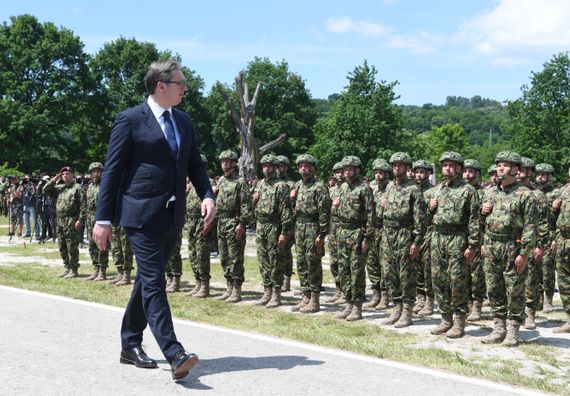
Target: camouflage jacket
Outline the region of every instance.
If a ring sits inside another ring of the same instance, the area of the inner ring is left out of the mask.
[[[364,237],[368,243],[372,243],[374,236],[374,202],[371,188],[359,177],[357,177],[351,182],[346,181],[340,186],[338,199],[339,203],[337,210],[339,221],[341,223],[353,224],[361,228],[364,232]]]
[[[331,200],[329,194],[328,187],[319,180],[313,178],[306,182],[300,180],[295,184],[296,196],[293,206],[295,218],[297,222],[303,222],[318,223],[319,227],[318,232],[319,236],[326,236],[329,232],[331,209]]]
[[[340,185],[336,185],[330,188],[329,189],[329,196],[332,204],[333,201],[334,203],[335,198],[339,197],[340,191]],[[331,206],[331,223],[336,223],[340,222],[340,220],[338,214],[338,207],[332,206]]]
[[[252,199],[248,184],[244,178],[233,172],[229,177],[221,176],[218,181],[218,190],[216,202],[218,217],[229,217],[237,219],[242,224],[247,225],[253,222],[253,210]]]
[[[198,219],[202,217],[201,212],[201,200],[198,195],[192,183],[189,183],[187,188],[188,190],[186,196],[186,219]]]
[[[373,189],[372,188],[373,193],[374,205],[375,214],[373,218],[374,224],[373,222],[375,228],[380,229],[382,228],[382,224],[384,208],[382,206],[382,201],[385,197],[386,193],[386,189],[389,182],[386,182],[382,184],[376,182]]]
[[[385,206],[383,216],[383,227],[410,228],[412,232],[412,238],[414,243],[421,245],[426,229],[426,204],[421,190],[414,180],[403,178],[404,179],[391,181],[387,187],[385,201]]]
[[[433,194],[434,188],[433,184],[429,180],[425,180],[418,184],[422,192],[426,206],[426,232],[432,230],[433,226],[432,222],[433,216],[431,212],[427,210],[428,206]]]
[[[480,244],[480,237],[479,216],[480,202],[478,193],[474,187],[460,178],[454,178],[450,180],[445,180],[433,189],[432,197],[437,200],[438,204],[436,208],[432,213],[433,217],[432,219],[435,230],[448,230],[459,229],[467,232],[468,236],[468,245],[478,248]]]
[[[491,202],[494,205],[490,214],[481,217],[485,224],[485,236],[493,240],[508,240],[510,238],[521,245],[521,249],[520,254],[527,256],[531,254],[536,245],[537,232],[536,227],[538,213],[537,212],[536,205],[531,192],[528,188],[516,182],[505,187],[497,186],[485,190],[482,206],[487,202]]]
[[[57,185],[53,178],[44,187],[44,192],[47,194],[54,192],[57,197],[56,204],[56,215],[63,217],[71,217],[76,218],[79,220],[85,221],[86,217],[86,203],[85,192],[79,184],[72,182],[68,185],[62,183]]]
[[[86,206],[87,220],[88,224],[93,225],[95,221],[95,216],[97,204],[98,197],[99,195],[100,183],[93,183],[93,182],[89,184],[86,193]]]
[[[561,205],[559,211],[553,212],[553,216],[556,220],[556,236],[560,237],[561,236],[567,239],[570,239],[570,184],[566,184],[565,186],[556,191],[556,197],[562,200]]]
[[[288,185],[275,176],[270,179],[263,179],[258,182],[255,190],[259,195],[259,199],[255,207],[255,214],[257,221],[269,222],[273,223],[280,224],[282,234],[288,234],[292,226],[293,215],[290,198],[290,191]]]
[[[284,176],[279,177],[279,180],[287,184],[290,190],[292,190],[295,188],[296,182],[290,178],[287,174],[283,175]]]
[[[537,211],[537,246],[545,250],[550,245],[551,239],[550,228],[549,224],[551,221],[550,211],[551,206],[545,193],[544,193],[539,189],[533,186],[529,188],[534,198]]]

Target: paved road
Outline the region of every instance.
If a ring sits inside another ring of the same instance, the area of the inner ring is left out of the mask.
[[[137,369],[133,366],[119,364],[119,331],[123,309],[0,286],[0,394],[9,395],[51,394],[64,395],[115,395],[130,394],[151,395],[193,393],[216,395],[278,395],[287,394],[330,395],[334,394],[399,395],[493,395],[538,394],[526,390],[416,367],[276,338],[245,333],[177,319],[175,326],[178,337],[188,349],[199,354],[202,364],[180,383],[171,381],[169,366],[162,356],[150,332],[144,333],[148,354],[158,360],[160,369],[152,370]]]

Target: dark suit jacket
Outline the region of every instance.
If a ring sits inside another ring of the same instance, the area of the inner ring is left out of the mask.
[[[180,135],[179,155],[176,160],[171,153],[166,138],[148,104],[146,102],[119,114],[112,129],[101,184],[95,220],[108,220],[126,227],[140,228],[146,225],[165,205],[172,195],[176,196],[175,217],[175,226],[181,230],[184,223],[186,175],[190,178],[200,198],[215,198],[206,171],[206,166],[201,159],[191,118],[185,113],[177,109],[171,109]]]

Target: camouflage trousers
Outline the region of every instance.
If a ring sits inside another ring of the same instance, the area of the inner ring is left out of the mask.
[[[58,241],[59,251],[64,263],[65,267],[69,269],[75,268],[79,268],[79,245],[82,236],[80,231],[75,229],[75,224],[78,218],[72,217],[57,217],[58,237]]]
[[[286,245],[285,245],[284,249],[280,250],[280,253],[278,259],[280,261],[280,265],[283,269],[285,276],[291,277],[293,273],[293,258],[292,249],[295,244],[295,235],[292,235],[287,241]]]
[[[361,245],[363,238],[363,231],[359,228],[355,229],[339,227],[338,232],[339,277],[340,287],[344,291],[346,298],[355,302],[365,302],[366,277],[365,268],[365,257],[362,253]]]
[[[542,258],[542,264],[540,268],[541,272],[541,276],[540,289],[542,293],[542,291],[547,295],[553,295],[555,291],[556,275],[556,261],[555,254],[551,251],[550,247],[547,247]]]
[[[256,235],[257,253],[261,277],[264,287],[281,288],[283,284],[284,274],[284,269],[280,265],[279,257],[280,251],[278,244],[278,238],[281,232],[280,226],[267,222],[258,222],[256,228]]]
[[[436,298],[438,302],[440,311],[445,314],[460,313],[467,314],[470,295],[468,294],[470,277],[470,268],[469,263],[466,263],[463,255],[467,245],[467,236],[466,232],[460,232],[442,233],[434,231],[431,238],[431,261],[432,279]]]
[[[557,246],[556,257],[556,268],[558,276],[558,285],[564,311],[570,314],[570,234],[563,236],[557,236],[556,241]]]
[[[329,235],[328,234],[329,256],[330,257],[329,264],[330,270],[334,280],[337,287],[341,286],[340,285],[338,274],[339,270],[338,240],[338,234],[339,226],[337,222],[331,221]]]
[[[112,247],[111,251],[113,259],[113,262],[118,272],[119,271],[132,271],[133,267],[133,254],[131,245],[124,228],[121,226],[117,226],[113,225],[113,232]]]
[[[472,301],[477,301],[482,302],[487,296],[486,286],[485,281],[485,276],[483,266],[483,259],[478,251],[474,259],[470,264],[470,272],[469,285],[468,285],[470,292],[469,294]]]
[[[86,222],[86,226],[87,234],[89,242],[89,253],[94,267],[104,268],[108,268],[109,258],[109,250],[101,251],[97,246],[92,237],[92,232],[93,226],[95,222],[93,217]]]
[[[537,310],[539,308],[538,304],[541,296],[540,284],[542,275],[541,270],[541,261],[536,261],[529,255],[527,266],[527,277],[525,283],[525,303],[527,307]]]
[[[245,280],[244,258],[246,242],[246,232],[239,241],[237,239],[235,230],[238,225],[238,221],[234,218],[220,218],[217,225],[218,231],[218,249],[221,263],[225,278],[227,282],[233,285],[238,286],[242,285]]]
[[[412,244],[412,239],[411,230],[407,228],[400,228],[384,227],[382,239],[382,263],[384,266],[384,272],[386,276],[386,283],[394,301],[410,304],[414,304],[416,297],[416,271],[414,263],[410,256],[409,250]]]
[[[165,267],[165,272],[168,277],[180,277],[183,275],[182,262],[181,252],[182,240],[182,231],[180,231],[177,236],[175,245],[168,261]]]
[[[318,235],[319,224],[315,223],[304,223],[296,222],[296,242],[297,268],[302,292],[313,292],[320,293],[323,280],[322,261],[324,254],[324,250],[319,254],[314,243]]]
[[[484,263],[484,269],[488,295],[492,312],[494,317],[503,319],[507,318],[522,323],[525,317],[525,282],[527,274],[527,268],[520,274],[516,272],[515,265],[515,260],[519,252],[518,246],[512,241],[494,241],[485,236],[484,241],[485,250]]]
[[[16,224],[19,225],[23,224],[23,206],[21,202],[13,202],[11,203],[10,204],[10,221],[12,225]]]
[[[431,237],[433,233],[432,231],[428,231],[423,240],[420,248],[420,252],[414,261],[416,272],[416,276],[417,294],[425,295],[429,297],[434,297],[434,293],[431,270],[431,256],[430,252],[431,248]]]
[[[376,227],[374,235],[374,241],[370,245],[366,254],[366,268],[369,280],[371,283],[371,288],[375,290],[386,290],[386,284],[381,263],[382,233],[382,229]]]

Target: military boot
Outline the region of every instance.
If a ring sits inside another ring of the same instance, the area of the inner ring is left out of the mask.
[[[201,286],[201,281],[200,279],[196,279],[196,283],[194,287],[194,288],[189,291],[185,293],[184,292],[184,296],[191,296],[195,294],[200,290]]]
[[[129,270],[125,270],[123,273],[122,279],[115,283],[115,286],[131,285],[131,271]]]
[[[509,319],[507,322],[507,333],[502,345],[506,346],[513,347],[518,345],[520,341],[519,336],[520,323],[514,320]]]
[[[309,302],[304,306],[299,309],[300,312],[305,313],[315,313],[320,311],[320,292],[311,292],[311,297]]]
[[[361,302],[354,302],[353,305],[352,309],[350,313],[346,318],[347,321],[354,321],[361,320],[363,319],[362,314],[362,309],[363,303]]]
[[[124,271],[122,270],[118,270],[117,275],[113,278],[108,280],[110,284],[115,284],[120,281],[123,277]]]
[[[225,300],[231,296],[233,289],[233,284],[229,282],[227,282],[226,289],[222,295],[215,297],[215,299],[220,300]]]
[[[429,297],[429,295],[426,299],[424,307],[418,313],[419,316],[429,316],[433,314],[434,312],[434,297]]]
[[[200,290],[196,293],[195,292],[194,297],[199,298],[206,298],[210,296],[210,283],[209,278],[208,280],[204,280],[201,282],[201,286]]]
[[[543,307],[543,312],[546,313],[552,312],[554,310],[553,303],[553,294],[549,294],[551,293],[545,295],[545,297]]]
[[[394,305],[392,313],[388,318],[383,320],[380,324],[387,325],[392,325],[397,322],[400,318],[402,314],[403,303],[401,301],[399,302],[394,302]]]
[[[242,285],[234,285],[232,290],[232,294],[225,301],[229,303],[237,303],[241,301],[242,299],[241,293],[242,289]]]
[[[363,304],[363,307],[368,308],[372,308],[379,304],[381,298],[380,293],[380,291],[376,289],[373,289],[373,296],[371,300],[367,303]]]
[[[384,310],[386,310],[388,307],[388,293],[386,290],[382,290],[380,293],[381,298],[380,299],[379,303],[377,305],[374,309],[379,311]]]
[[[570,312],[566,312],[567,321],[560,327],[555,328],[553,329],[553,333],[570,333]]]
[[[258,301],[254,303],[254,305],[261,306],[265,306],[270,300],[272,296],[272,288],[270,287],[264,287],[264,293],[262,297]]]
[[[64,272],[57,276],[60,278],[63,278],[67,276],[69,274],[70,270],[69,268],[66,268],[65,267]]]
[[[166,289],[167,294],[168,293],[171,293],[178,292],[180,287],[180,276],[174,276],[170,284]]]
[[[340,287],[338,286],[336,286],[335,291],[335,293],[331,296],[325,299],[325,303],[335,303],[342,295],[342,291]]]
[[[413,305],[405,303],[403,307],[402,313],[399,318],[394,325],[395,328],[402,328],[410,326],[413,324],[412,318],[413,314]]]
[[[303,292],[303,297],[301,301],[290,309],[294,312],[300,311],[300,309],[306,306],[309,302],[311,297],[311,292],[309,291],[305,291],[307,292]]]
[[[273,291],[270,301],[264,306],[267,308],[275,308],[281,306],[282,302],[281,301],[281,288],[274,288]]]
[[[72,267],[68,274],[63,277],[66,279],[70,279],[75,278],[79,276],[78,269],[77,267]]]
[[[173,276],[167,275],[166,280],[166,284],[165,288],[168,289],[170,286],[173,280]]]
[[[291,277],[289,276],[284,276],[284,281],[282,289],[282,292],[289,292],[291,289]]]
[[[431,330],[430,333],[434,335],[441,335],[447,333],[453,326],[453,315],[450,313],[443,313],[441,314],[442,318],[441,321],[438,326]]]
[[[457,313],[453,315],[453,327],[445,333],[447,337],[452,339],[459,338],[463,337],[465,333],[466,319],[466,315],[462,313]]]
[[[99,267],[95,267],[93,273],[84,280],[87,281],[92,281],[96,279],[98,277],[99,273]]]
[[[337,312],[335,316],[338,319],[346,319],[351,313],[353,309],[353,304],[352,300],[346,299],[346,304],[344,310],[340,312]]]
[[[103,281],[107,279],[106,274],[106,267],[100,267],[98,275],[94,280],[95,281]]]
[[[468,317],[467,316],[467,321],[471,321],[472,322],[481,320],[481,316],[482,302],[478,300],[474,300]]]
[[[494,318],[493,323],[494,321],[494,327],[492,332],[487,336],[480,340],[484,344],[494,344],[501,343],[505,339],[507,331],[506,330],[506,320],[501,318]]]
[[[526,312],[526,316],[524,324],[524,328],[528,330],[532,330],[536,329],[535,316],[536,310],[530,307],[526,307],[525,314]]]
[[[426,300],[426,296],[423,294],[418,294],[417,296],[417,300],[413,308],[413,312],[414,314],[418,314],[423,308],[425,305]]]

